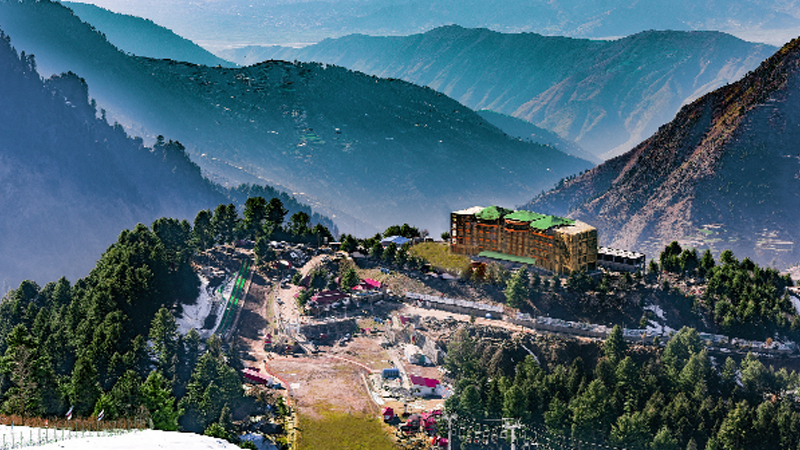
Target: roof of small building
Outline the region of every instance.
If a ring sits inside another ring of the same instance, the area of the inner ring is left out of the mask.
[[[604,254],[608,255],[619,256],[632,259],[644,258],[646,255],[642,253],[625,250],[611,248],[605,247],[598,247],[598,254]]]
[[[366,278],[353,288],[355,290],[376,290],[381,289],[382,286],[380,282],[372,279]]]
[[[395,243],[397,247],[401,247],[405,244],[411,241],[410,240],[410,239],[400,236],[388,236],[379,242],[383,245],[387,245],[391,243]]]
[[[441,382],[438,380],[412,375],[410,375],[410,379],[412,384],[416,386],[423,386],[431,388],[436,388]]]

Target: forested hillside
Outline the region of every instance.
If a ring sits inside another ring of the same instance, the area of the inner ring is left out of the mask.
[[[109,42],[124,52],[140,56],[189,62],[211,66],[221,65],[227,67],[231,67],[235,65],[212,54],[198,45],[177,35],[170,30],[160,26],[147,19],[112,12],[106,9],[89,4],[64,1],[63,4],[73,10],[78,17],[98,30],[107,38]]]
[[[271,188],[248,185],[231,191],[223,189],[202,177],[200,168],[191,161],[180,143],[160,137],[152,147],[145,147],[141,139],[128,137],[120,125],[108,125],[104,112],[88,99],[88,86],[83,79],[71,72],[42,81],[36,70],[34,55],[17,54],[6,35],[0,31],[0,190],[0,236],[0,286],[4,292],[24,279],[47,280],[65,276],[72,280],[87,274],[101,252],[113,241],[119,230],[142,222],[147,223],[162,215],[191,219],[197,211],[230,201],[242,206],[249,195],[280,197],[290,212],[303,211],[316,221],[332,227],[332,223],[290,197]]]
[[[217,68],[124,55],[58,2],[0,1],[0,23],[18,46],[34,53],[45,74],[72,70],[88,80],[91,95],[112,118],[136,134],[152,139],[161,134],[180,141],[212,180],[232,184],[246,182],[271,185],[290,192],[350,230],[366,235],[403,220],[434,231],[446,228],[449,212],[475,203],[517,204],[555,183],[560,178],[588,168],[591,164],[548,147],[514,140],[459,103],[432,90],[394,79],[380,79],[333,66],[272,61],[240,69]]]
[[[141,224],[120,234],[116,242],[103,254],[90,274],[72,285],[63,277],[42,287],[28,280],[4,296],[0,305],[0,352],[4,356],[1,412],[25,417],[62,416],[71,408],[76,417],[97,416],[102,410],[107,421],[124,418],[150,421],[156,429],[201,432],[220,418],[223,409],[234,410],[245,401],[241,379],[237,373],[238,355],[226,354],[217,335],[204,342],[194,329],[185,336],[179,335],[171,309],[182,303],[196,301],[200,281],[191,269],[190,260],[199,243],[187,222],[163,218],[156,221],[151,229]]]
[[[708,354],[696,329],[685,328],[676,333],[664,347],[629,347],[623,339],[621,328],[617,327],[603,344],[548,337],[509,336],[502,332],[489,333],[477,327],[461,328],[449,342],[446,366],[454,378],[456,392],[445,404],[466,424],[485,424],[484,419],[515,418],[534,431],[536,440],[552,448],[613,448],[637,450],[676,449],[795,449],[798,444],[800,414],[794,394],[799,382],[797,373],[768,366],[752,354],[737,359]],[[469,432],[459,438],[468,450],[484,447],[468,443],[484,435]]]
[[[270,59],[313,61],[338,65],[382,77],[395,77],[435,89],[474,109],[486,109],[520,118],[577,143],[596,157],[608,158],[629,150],[671,119],[681,106],[712,90],[742,77],[774,52],[775,47],[747,42],[720,32],[647,31],[616,40],[588,40],[531,34],[505,34],[483,29],[469,29],[451,25],[417,35],[388,37],[352,35],[301,48],[275,47],[233,49],[222,53],[242,65]]]

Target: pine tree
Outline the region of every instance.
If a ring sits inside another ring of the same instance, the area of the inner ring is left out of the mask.
[[[506,297],[506,302],[509,307],[516,308],[521,308],[529,298],[530,294],[528,271],[526,266],[522,266],[511,278],[508,283],[504,292]]]
[[[172,396],[170,383],[159,371],[153,371],[141,386],[141,392],[142,402],[149,412],[155,429],[170,431],[174,431],[178,429],[178,418],[182,415],[183,411],[175,408],[175,398]]]

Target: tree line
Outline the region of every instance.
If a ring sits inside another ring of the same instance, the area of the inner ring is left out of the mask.
[[[760,266],[748,258],[738,261],[730,250],[721,252],[719,262],[715,260],[708,249],[699,258],[696,249],[684,249],[676,242],[671,242],[660,255],[659,264],[654,261],[650,262],[650,271],[657,273],[659,267],[662,271],[678,275],[679,279],[698,278],[704,280],[705,290],[696,300],[715,324],[727,333],[756,337],[761,337],[778,333],[796,339],[800,338],[800,317],[790,299],[786,288],[793,286],[793,281],[789,275],[781,275],[776,269]]]
[[[497,343],[479,337],[473,329],[461,328],[450,341],[445,365],[454,381],[455,394],[446,401],[447,408],[471,423],[503,417],[520,419],[524,423],[547,431],[553,437],[575,438],[587,445],[597,444],[644,450],[714,449],[796,449],[800,443],[800,407],[795,396],[800,380],[797,373],[766,366],[752,354],[738,361],[730,357],[723,359],[709,355],[695,329],[684,328],[672,336],[665,348],[630,349],[623,339],[621,328],[616,326],[606,342],[583,352],[589,357],[596,356],[596,364],[589,364],[579,357],[569,360],[553,358],[540,364],[515,341],[507,340]],[[468,436],[462,436],[463,448],[470,448]]]
[[[238,369],[242,368],[235,348],[226,348],[216,335],[204,341],[194,328],[184,336],[178,333],[173,311],[178,305],[197,301],[200,281],[190,265],[192,256],[219,243],[227,243],[239,239],[267,239],[277,236],[306,239],[315,233],[327,233],[326,227],[308,227],[308,216],[301,212],[294,214],[287,225],[282,222],[285,212],[279,200],[266,202],[262,197],[247,200],[242,219],[233,204],[199,212],[192,227],[187,220],[160,218],[149,227],[141,224],[120,234],[116,242],[105,251],[87,277],[72,284],[64,278],[41,286],[28,279],[2,297],[0,309],[0,411],[25,417],[62,416],[71,408],[76,416],[96,416],[102,411],[108,420],[127,417],[149,419],[157,429],[202,432],[215,424],[214,430],[230,429],[230,413],[246,402]]]

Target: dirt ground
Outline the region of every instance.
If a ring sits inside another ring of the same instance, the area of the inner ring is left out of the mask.
[[[356,337],[344,346],[322,347],[320,356],[283,357],[264,350],[264,337],[268,331],[274,336],[280,322],[297,323],[305,319],[300,316],[294,297],[299,288],[290,285],[289,289],[281,289],[278,278],[269,278],[257,273],[253,278],[238,325],[236,337],[238,346],[246,353],[246,365],[264,370],[284,381],[285,394],[289,394],[300,413],[318,419],[321,411],[338,411],[351,414],[362,413],[374,416],[379,414],[379,407],[369,396],[364,379],[365,375],[391,366],[388,353],[380,347],[377,335],[369,337]],[[300,270],[304,275],[320,262],[316,256]]]

